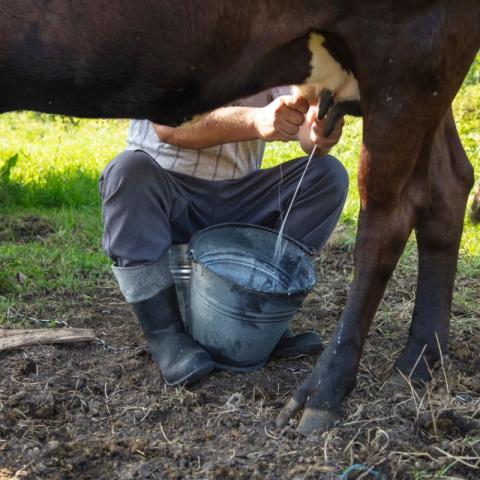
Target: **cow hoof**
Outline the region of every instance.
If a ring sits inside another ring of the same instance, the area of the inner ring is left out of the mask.
[[[340,423],[340,415],[335,412],[327,410],[318,410],[307,408],[304,412],[296,431],[303,436],[307,436],[313,433],[319,433],[327,431],[336,426]]]
[[[292,398],[284,408],[282,409],[277,418],[276,423],[277,428],[281,428],[287,425],[290,420],[295,414],[297,412],[302,408],[303,404],[299,402]]]
[[[399,394],[406,394],[410,392],[410,387],[408,379],[405,375],[403,375],[398,372],[393,372],[389,377],[382,386],[381,391],[385,397],[390,397]]]
[[[403,394],[409,392],[409,387],[407,378],[398,372],[393,372],[389,377],[382,386],[381,390],[384,396],[387,397],[393,396],[397,394]]]

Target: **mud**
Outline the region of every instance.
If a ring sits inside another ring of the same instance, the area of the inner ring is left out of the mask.
[[[247,374],[216,372],[191,390],[169,388],[165,386],[146,348],[139,328],[111,282],[90,295],[56,297],[41,315],[55,318],[61,305],[62,318],[72,326],[92,327],[98,337],[114,349],[101,344],[33,347],[0,355],[0,479],[211,479],[335,479],[351,465],[358,464],[346,478],[430,478],[443,471],[456,478],[478,478],[478,471],[468,465],[479,465],[480,349],[479,311],[475,313],[477,322],[453,322],[450,360],[435,372],[435,378],[428,390],[409,391],[386,397],[382,394],[381,386],[405,338],[414,293],[415,275],[408,267],[396,274],[369,338],[360,369],[358,385],[345,405],[344,424],[328,433],[302,438],[296,434],[293,424],[282,430],[274,428],[275,416],[312,367],[315,359],[307,357],[285,360],[273,360],[262,370]],[[294,324],[297,330],[313,328],[327,340],[346,300],[348,280],[352,272],[352,255],[345,247],[331,246],[317,263],[320,283],[306,301]],[[473,314],[456,306],[454,312],[457,319]],[[31,314],[35,311],[35,298],[23,307]]]

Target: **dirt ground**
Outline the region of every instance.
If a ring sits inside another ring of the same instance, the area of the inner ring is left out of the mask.
[[[369,479],[454,478],[477,479],[480,475],[480,311],[475,313],[476,321],[460,321],[467,313],[455,307],[450,356],[442,368],[436,369],[434,381],[428,388],[387,397],[381,392],[381,386],[405,340],[415,287],[415,271],[405,267],[396,273],[372,329],[363,357],[357,386],[345,405],[343,425],[329,432],[304,438],[295,434],[295,423],[282,430],[276,429],[274,421],[280,409],[314,364],[315,359],[307,357],[272,361],[262,370],[247,374],[216,372],[191,390],[166,388],[147,350],[139,328],[112,283],[104,284],[93,296],[54,297],[48,302],[51,317],[66,320],[70,326],[93,328],[98,337],[119,350],[108,349],[100,344],[59,346],[41,346],[0,354],[0,479],[219,479]],[[294,322],[294,329],[314,328],[326,341],[345,303],[349,279],[352,273],[352,256],[347,247],[331,244],[317,262],[320,281]],[[19,314],[35,317],[35,298],[26,298]]]

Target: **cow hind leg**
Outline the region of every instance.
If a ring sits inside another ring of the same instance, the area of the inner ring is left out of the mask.
[[[402,252],[411,231],[413,222],[408,207],[403,202],[376,204],[372,203],[361,212],[355,250],[355,275],[349,294],[348,301],[330,342],[311,373],[279,415],[276,425],[283,426],[299,409],[306,407],[298,428],[299,433],[306,435],[315,430],[325,430],[332,427],[340,418],[340,410],[343,399],[354,388],[361,354],[374,315],[388,281]]]
[[[470,215],[470,217],[472,222],[475,223],[480,223],[480,184],[474,198],[471,208]]]
[[[441,356],[448,353],[449,320],[458,253],[468,195],[473,183],[473,171],[461,144],[451,112],[449,112],[440,126],[435,137],[432,150],[429,174],[430,194],[430,202],[425,212],[419,215],[415,229],[419,260],[417,290],[412,321],[406,346],[395,364],[397,372],[392,375],[384,388],[387,394],[406,385],[403,378],[407,377],[412,380],[429,381],[430,371]]]
[[[342,401],[355,385],[360,358],[371,323],[388,281],[403,250],[414,224],[415,209],[406,191],[406,182],[418,159],[422,148],[422,136],[412,135],[418,126],[386,115],[366,117],[364,138],[365,144],[362,154],[359,178],[362,205],[355,248],[355,274],[346,305],[330,342],[311,373],[278,416],[277,425],[282,426],[300,409],[305,408],[298,430],[301,434],[307,434],[315,430],[326,430],[339,420]],[[389,137],[382,134],[381,126],[390,120]],[[412,139],[408,144],[401,140],[406,136]]]
[[[424,111],[412,92],[405,89],[409,98],[408,108],[396,116],[385,110],[382,97],[375,98],[366,110],[364,125],[364,141],[359,172],[359,185],[361,205],[355,250],[355,273],[345,308],[329,344],[320,357],[312,372],[279,415],[276,425],[283,426],[299,409],[305,410],[297,430],[302,434],[328,429],[339,420],[342,401],[355,385],[361,354],[375,313],[388,282],[413,228],[418,227],[422,255],[418,302],[412,345],[398,363],[411,365],[411,359],[418,357],[418,350],[413,348],[418,342],[420,325],[430,332],[432,327],[424,327],[437,309],[431,310],[433,303],[429,294],[430,288],[441,288],[441,294],[447,297],[442,311],[441,322],[447,322],[456,257],[461,229],[461,219],[468,188],[460,186],[471,176],[450,112],[449,122],[445,121],[441,105],[432,105],[428,123],[423,117]],[[461,182],[447,180],[450,192],[455,198],[449,200],[442,182],[443,176],[458,176],[464,167]],[[435,182],[432,190],[438,198],[433,199],[440,204],[427,214],[431,200],[428,181]],[[446,148],[453,172],[444,172]],[[449,231],[444,246],[439,238],[446,227]],[[446,343],[448,328],[441,331],[441,342]],[[448,277],[440,287],[437,283],[439,275]],[[399,91],[394,94],[405,101],[408,96]],[[418,223],[423,214],[426,219]],[[432,163],[432,157],[439,159]],[[445,122],[444,131],[440,126]]]

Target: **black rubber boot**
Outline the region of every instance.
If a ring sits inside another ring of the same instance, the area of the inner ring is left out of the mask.
[[[163,374],[166,383],[171,386],[182,385],[189,385],[204,377],[214,370],[215,364],[212,358],[195,340],[185,333],[180,313],[175,286],[172,285],[160,291],[156,296],[146,300],[132,304],[133,309],[139,321],[149,345],[153,358]]]
[[[298,334],[294,334],[290,329],[288,329],[274,348],[272,355],[279,358],[289,358],[301,355],[314,355],[318,354],[323,350],[323,346],[319,336],[315,332],[311,331]]]

